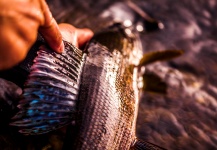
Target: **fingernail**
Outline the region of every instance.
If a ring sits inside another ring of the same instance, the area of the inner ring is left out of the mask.
[[[62,41],[60,46],[58,50],[59,53],[62,53],[64,50],[64,45],[63,41]]]

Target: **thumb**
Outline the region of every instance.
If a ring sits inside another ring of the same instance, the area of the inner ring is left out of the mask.
[[[64,45],[62,40],[62,36],[59,30],[58,24],[57,23],[53,17],[50,11],[48,6],[45,1],[46,0],[40,0],[43,13],[44,13],[44,23],[40,26],[39,31],[41,33],[45,40],[52,49],[57,52],[61,53],[64,49]]]

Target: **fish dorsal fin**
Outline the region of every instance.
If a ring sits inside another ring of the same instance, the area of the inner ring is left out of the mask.
[[[142,59],[140,61],[138,66],[144,66],[151,63],[158,61],[163,61],[172,59],[181,55],[182,53],[183,55],[183,50],[166,50],[162,51],[157,51],[149,52],[143,55]]]
[[[143,140],[136,139],[133,144],[131,148],[129,149],[132,150],[166,150],[166,149],[151,143],[146,141],[141,141]]]

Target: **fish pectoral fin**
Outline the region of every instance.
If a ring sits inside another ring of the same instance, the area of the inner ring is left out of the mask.
[[[157,51],[149,52],[143,55],[142,59],[140,61],[138,66],[140,66],[138,67],[144,66],[157,61],[163,61],[172,59],[179,56],[183,54],[183,50],[166,50],[162,51]]]
[[[130,149],[131,150],[166,150],[166,149],[156,145],[149,142],[137,139],[136,138],[133,144]]]
[[[166,94],[167,92],[167,84],[157,75],[153,73],[149,72],[145,72],[143,75],[143,86],[142,90],[148,92],[156,93],[161,94]]]

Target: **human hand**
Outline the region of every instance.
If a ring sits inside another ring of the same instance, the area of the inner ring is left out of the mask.
[[[60,23],[62,24],[59,24],[60,31],[62,35],[63,40],[64,40],[76,46],[76,47],[80,47],[88,41],[93,36],[93,32],[89,29],[86,28],[82,29],[76,28],[73,26],[69,24],[64,23]]]
[[[60,53],[64,50],[64,45],[62,41],[62,36],[60,32],[59,28],[48,7],[45,0],[21,0],[23,1],[17,0],[0,0],[0,30],[1,28],[0,37],[0,70],[7,69],[15,65],[20,62],[25,58],[28,51],[33,44],[36,40],[38,32],[39,31],[46,41],[51,48],[55,51]],[[78,37],[80,33],[84,34],[82,30],[76,30],[78,29],[74,28]],[[73,32],[75,31],[70,31]],[[79,39],[78,42],[79,44]]]

